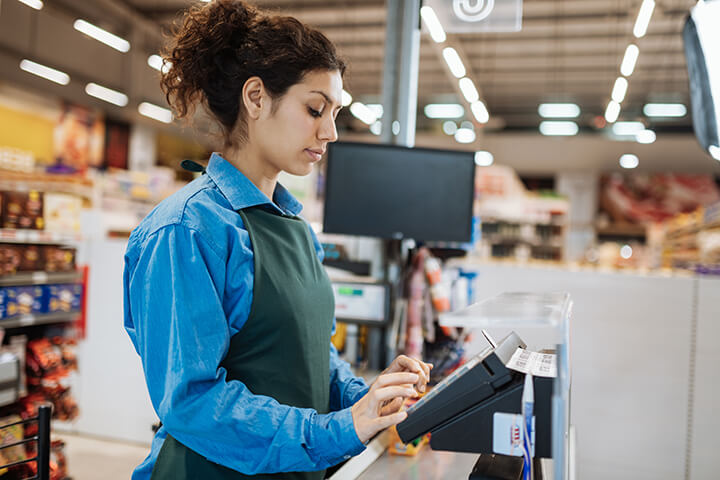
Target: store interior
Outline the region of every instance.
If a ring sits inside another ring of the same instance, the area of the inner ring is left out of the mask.
[[[553,454],[556,479],[715,479],[720,464],[714,451],[720,383],[713,366],[720,363],[720,148],[718,142],[720,59],[717,49],[720,0],[495,0],[497,11],[469,26],[452,24],[441,0],[249,0],[253,5],[301,20],[325,33],[346,61],[342,109],[336,120],[339,140],[308,177],[281,174],[280,181],[303,205],[302,215],[322,242],[325,269],[333,283],[337,326],[332,342],[357,373],[370,381],[399,353],[434,362],[432,384],[440,381],[512,330],[535,352],[551,349],[561,359],[554,389],[565,382],[567,424],[563,429],[564,455]],[[208,114],[199,109],[190,122],[175,118],[160,87],[161,53],[171,29],[195,0],[0,0],[0,425],[16,424],[1,431],[0,465],[32,459],[39,447],[19,442],[39,434],[34,419],[42,404],[51,404],[49,479],[126,479],[147,454],[159,421],[149,399],[141,362],[123,327],[123,267],[129,234],[156,205],[202,174],[182,169],[184,159],[206,165],[220,138]],[[406,446],[389,432],[335,478],[467,478],[481,451],[443,452],[441,433]],[[466,313],[480,302],[511,292],[569,297],[560,324],[474,322]],[[39,460],[0,470],[0,480],[38,476]],[[703,69],[694,69],[698,56],[705,55]]]

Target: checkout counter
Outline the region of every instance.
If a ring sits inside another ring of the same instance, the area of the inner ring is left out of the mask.
[[[431,432],[430,448],[424,447],[413,457],[395,456],[380,452],[382,438],[371,442],[366,457],[376,455],[371,464],[361,465],[363,454],[349,462],[332,476],[332,480],[361,479],[488,479],[514,480],[522,477],[522,437],[519,431],[523,422],[521,412],[526,375],[532,380],[534,401],[532,443],[535,479],[567,480],[574,477],[570,468],[571,450],[569,446],[569,406],[570,384],[568,346],[571,302],[568,294],[535,294],[509,293],[480,302],[465,309],[441,316],[440,324],[487,330],[511,329],[510,333],[497,343],[487,334],[488,346],[447,377],[408,409],[408,418],[397,426],[397,431],[404,444]],[[512,330],[542,330],[546,337],[554,339],[553,353],[530,352],[518,334]]]

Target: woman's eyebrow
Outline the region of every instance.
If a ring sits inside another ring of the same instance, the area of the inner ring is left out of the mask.
[[[309,93],[316,93],[322,95],[326,100],[326,101],[332,105],[339,105],[341,106],[339,102],[333,101],[333,99],[323,91],[314,90]]]

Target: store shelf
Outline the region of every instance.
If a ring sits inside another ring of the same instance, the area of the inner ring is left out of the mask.
[[[7,329],[49,324],[74,322],[80,314],[80,312],[61,312],[57,313],[37,315],[32,314],[13,317],[6,319],[0,320],[0,327]]]
[[[33,285],[56,284],[78,283],[82,281],[83,277],[81,272],[76,271],[66,272],[51,272],[38,271],[34,272],[24,272],[12,275],[0,276],[0,287]]]
[[[596,232],[597,236],[614,237],[629,237],[646,238],[646,229],[644,226],[631,224],[613,224],[603,227],[597,227]]]
[[[82,241],[82,236],[79,234],[66,234],[39,230],[9,229],[0,229],[0,242],[9,243],[49,244],[51,245],[60,244],[75,244]]]

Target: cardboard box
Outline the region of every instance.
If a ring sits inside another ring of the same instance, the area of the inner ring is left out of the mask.
[[[45,264],[43,247],[34,245],[0,244],[0,275],[12,275],[18,272],[43,270]]]
[[[43,313],[43,302],[44,296],[43,287],[37,286],[25,286],[21,287],[5,287],[6,297],[6,318],[20,315],[33,314],[38,314]]]
[[[45,230],[54,232],[69,233],[79,233],[81,229],[81,225],[80,221],[82,206],[82,198],[73,195],[58,193],[46,193],[44,196],[44,214]]]
[[[47,285],[42,288],[45,290],[43,313],[72,312],[80,311],[83,291],[83,286],[79,284],[64,284],[60,285]]]
[[[29,191],[27,192],[3,192],[2,213],[2,228],[19,229],[30,229],[41,230],[44,228],[43,207],[43,193],[36,191]]]

